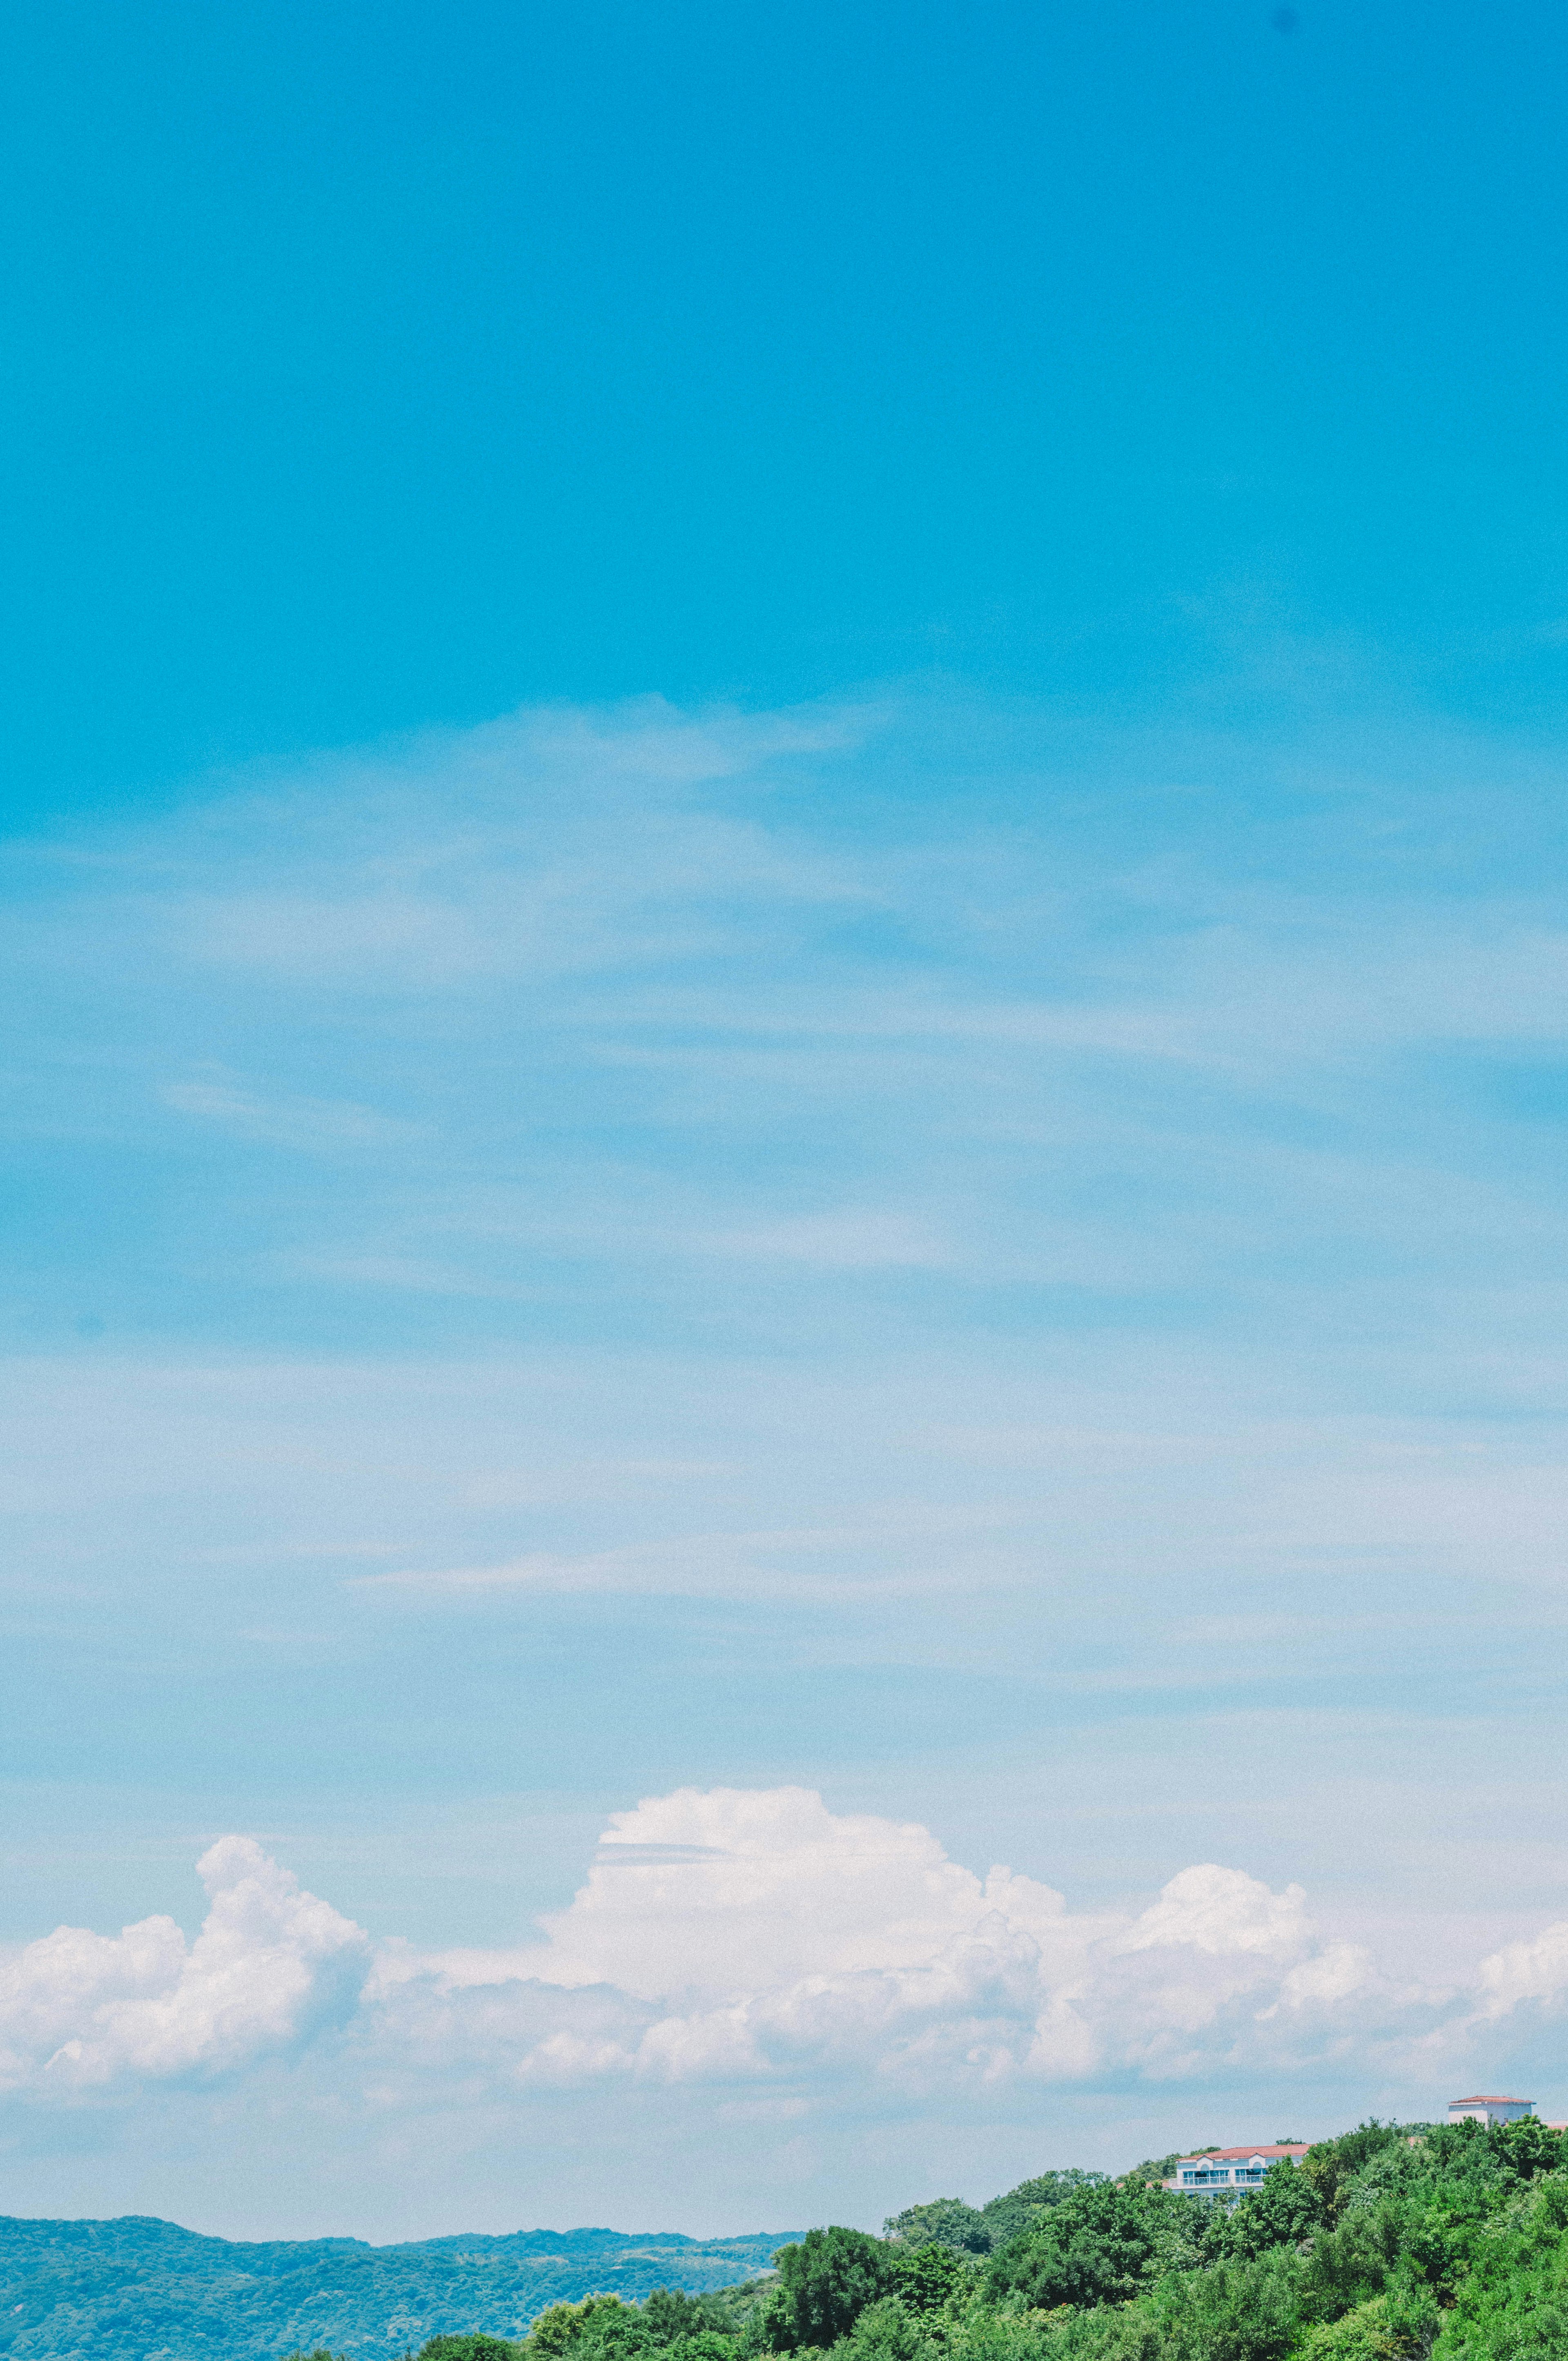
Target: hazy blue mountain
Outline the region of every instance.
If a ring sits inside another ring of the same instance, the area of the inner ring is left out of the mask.
[[[740,2281],[767,2266],[775,2248],[801,2233],[762,2233],[704,2243],[674,2234],[622,2234],[602,2229],[448,2236],[378,2247],[354,2238],[241,2243],[203,2236],[155,2218],[133,2216],[106,2221],[58,2221],[0,2217],[0,2356],[14,2361],[275,2361],[291,2348],[322,2345],[363,2361],[401,2355],[437,2332],[480,2326],[517,2335],[547,2304],[602,2290],[641,2299],[661,2283],[696,2291]]]

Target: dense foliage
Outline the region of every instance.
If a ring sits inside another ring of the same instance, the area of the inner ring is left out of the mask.
[[[1178,2195],[1162,2187],[1150,2166],[1113,2180],[1095,2174],[1047,2175],[984,2208],[940,2199],[894,2216],[883,2240],[843,2227],[815,2231],[779,2255],[774,2276],[751,2287],[693,2299],[660,2294],[638,2308],[609,2301],[557,2308],[514,2347],[431,2345],[423,2361],[1568,2361],[1568,2139],[1530,2120],[1492,2131],[1475,2124],[1404,2128],[1372,2124],[1311,2148],[1300,2168],[1281,2162],[1237,2202]]]
[[[785,2232],[710,2242],[590,2230],[453,2236],[377,2247],[354,2239],[243,2243],[210,2238],[148,2217],[73,2222],[0,2217],[0,2361],[275,2361],[286,2349],[353,2355],[355,2361],[393,2361],[442,2332],[460,2333],[444,2361],[470,2361],[462,2334],[487,2328],[504,2352],[548,2306],[603,2290],[638,2300],[674,2281],[694,2290],[733,2283],[768,2266]]]
[[[1004,2246],[1037,2220],[1042,2213],[1085,2188],[1103,2181],[1108,2176],[1074,2169],[1049,2172],[1025,2181],[978,2209],[954,2198],[911,2206],[883,2224],[887,2239],[910,2246],[936,2243],[973,2254],[988,2254]]]
[[[5,2300],[8,2235],[54,2264],[55,2279],[35,2267],[18,2312],[0,2312],[0,2356],[70,2356],[86,2361],[276,2361],[281,2339],[258,2345],[258,2294],[270,2273],[302,2326],[288,2361],[357,2361],[398,2354],[418,2361],[1568,2361],[1568,2138],[1531,2120],[1504,2127],[1364,2125],[1271,2170],[1235,2202],[1169,2192],[1154,2160],[1115,2179],[1086,2172],[1044,2174],[980,2208],[951,2198],[911,2207],[887,2224],[885,2237],[833,2226],[773,2249],[773,2270],[759,2273],[754,2242],[640,2241],[600,2232],[442,2241],[378,2250],[339,2240],[304,2247],[230,2247],[156,2224],[0,2224],[0,2305]],[[527,2260],[576,2271],[577,2287],[558,2301],[488,2310],[497,2268],[517,2274]],[[439,2300],[447,2312],[490,2324],[425,2326],[372,2270],[406,2267],[445,2271]],[[365,2330],[315,2327],[354,2289],[361,2309],[378,2283],[380,2306]],[[165,2274],[157,2283],[126,2267],[138,2237],[158,2246]],[[206,2249],[208,2300],[197,2309],[178,2290]],[[96,2294],[86,2303],[83,2253],[96,2256]],[[649,2283],[655,2257],[663,2258],[667,2283]],[[730,2285],[700,2285],[727,2266]]]

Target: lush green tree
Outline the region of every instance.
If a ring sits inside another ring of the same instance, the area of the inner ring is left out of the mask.
[[[1368,2205],[1341,2205],[1341,2218],[1333,2230],[1320,2233],[1314,2239],[1303,2269],[1303,2302],[1307,2317],[1317,2322],[1332,2319],[1384,2290],[1398,2267],[1400,2250],[1401,2208],[1384,2198]]]
[[[481,2332],[437,2334],[421,2348],[417,2361],[516,2361],[525,2349],[522,2344]]]
[[[775,2271],[737,2288],[712,2291],[711,2299],[716,2306],[714,2326],[722,2334],[737,2340],[740,2353],[751,2356],[772,2349],[770,2323],[780,2310],[779,2279]]]
[[[666,2345],[713,2325],[712,2319],[702,2301],[681,2290],[661,2287],[652,2291],[641,2305],[641,2321],[658,2345]]]
[[[1344,2136],[1311,2146],[1299,2168],[1317,2198],[1322,2221],[1332,2224],[1337,2217],[1347,2186],[1366,2164],[1405,2136],[1398,2126],[1370,2119]]]
[[[993,2301],[1033,2310],[1126,2301],[1139,2291],[1157,2270],[1200,2259],[1198,2211],[1187,2201],[1145,2183],[1120,2184],[1085,2175],[1081,2186],[1063,2198],[990,2262],[984,2286]]]
[[[971,2308],[951,2345],[952,2361],[1057,2361],[1059,2339],[1049,2333],[1037,2315],[994,2311],[983,2304]]]
[[[554,2361],[570,2346],[577,2344],[592,2327],[596,2342],[614,2334],[611,2323],[629,2328],[633,2323],[650,2345],[652,2341],[641,2328],[640,2312],[614,2294],[592,2295],[576,2303],[565,2302],[549,2307],[534,2320],[526,2341],[531,2361]]]
[[[672,2361],[738,2361],[743,2348],[740,2340],[712,2329],[703,2328],[676,2338],[664,2349]]]
[[[1183,2196],[1157,2187],[1159,2159],[1118,2183],[1088,2172],[1042,2175],[979,2210],[948,2199],[893,2217],[887,2242],[842,2227],[817,2231],[776,2256],[776,2274],[696,2297],[663,2287],[638,2306],[608,2295],[550,2308],[523,2345],[478,2333],[432,2339],[419,2361],[761,2361],[771,2352],[813,2361],[1568,2361],[1568,2140],[1531,2118],[1512,2126],[1366,2125],[1312,2148],[1303,2169],[1279,2164],[1237,2202]],[[1003,2248],[982,2257],[967,2241],[1009,2217],[1024,2225]],[[325,2349],[290,2361],[334,2361]]]
[[[834,2349],[835,2361],[924,2361],[926,2347],[919,2319],[899,2299],[885,2297],[868,2305],[861,2312],[849,2336],[840,2340]]]
[[[895,2290],[894,2249],[867,2234],[840,2225],[810,2231],[802,2242],[780,2249],[774,2258],[780,2278],[764,2316],[763,2335],[771,2350],[787,2352],[806,2347],[826,2348],[850,2333],[862,2310]]]
[[[883,2223],[884,2236],[891,2241],[916,2247],[934,2243],[962,2252],[981,2256],[992,2250],[992,2232],[981,2210],[955,2198],[931,2201],[906,2208]]]
[[[1440,2330],[1442,2316],[1429,2291],[1387,2294],[1372,2298],[1333,2321],[1309,2328],[1297,2348],[1300,2361],[1426,2361]]]
[[[1510,2124],[1488,2128],[1487,2146],[1500,2163],[1521,2180],[1530,2180],[1543,2173],[1561,2170],[1568,2160],[1568,2139],[1536,2117],[1527,2117]]]
[[[1086,2188],[1106,2184],[1108,2175],[1070,2169],[1047,2172],[1023,2182],[980,2209],[995,2252],[1035,2224],[1045,2213],[1071,2198]]]
[[[1205,2269],[1175,2273],[1156,2287],[1144,2306],[1161,2329],[1164,2351],[1192,2356],[1194,2361],[1287,2361],[1299,2323],[1298,2267],[1294,2254],[1277,2251],[1267,2256],[1222,2261]]]
[[[895,2250],[892,2257],[893,2289],[898,2299],[913,2312],[925,2313],[938,2311],[968,2295],[976,2285],[979,2274],[976,2260],[934,2240],[924,2246],[903,2251]]]
[[[1250,2190],[1228,2213],[1222,2215],[1216,2243],[1223,2253],[1250,2258],[1282,2245],[1299,2245],[1312,2236],[1321,2224],[1322,2213],[1317,2189],[1292,2161],[1281,2160],[1267,2168],[1261,2184]]]
[[[1537,2178],[1524,2194],[1508,2202],[1471,2235],[1465,2266],[1454,2274],[1452,2308],[1446,2312],[1436,2352],[1437,2361],[1515,2361],[1515,2356],[1568,2356],[1568,2171]]]
[[[644,2322],[640,2309],[617,2302],[604,2307],[587,2321],[572,2348],[573,2361],[638,2361],[641,2356],[652,2361],[663,2349]]]

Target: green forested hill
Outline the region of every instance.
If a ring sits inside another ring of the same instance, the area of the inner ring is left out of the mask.
[[[1048,2173],[978,2209],[955,2199],[934,2199],[894,2218],[883,2240],[846,2227],[814,2231],[779,2254],[777,2276],[738,2294],[689,2299],[656,2295],[639,2309],[607,2301],[543,2313],[520,2347],[463,2339],[433,2345],[422,2361],[1568,2361],[1568,2139],[1531,2120],[1493,2131],[1474,2124],[1394,2127],[1371,2124],[1310,2148],[1299,2168],[1282,2162],[1236,2203],[1168,2192],[1153,2165],[1122,2175]]]
[[[1568,2137],[1531,2120],[1508,2126],[1365,2125],[1272,2169],[1235,2204],[1168,2192],[1154,2164],[1123,2174],[1047,2172],[978,2209],[957,2198],[931,2199],[890,2220],[883,2239],[845,2227],[703,2243],[589,2231],[442,2239],[379,2249],[348,2240],[231,2246],[150,2220],[0,2223],[0,2361],[280,2361],[283,2355],[364,2361],[422,2350],[423,2361],[1568,2361]],[[756,2276],[776,2251],[777,2273]]]
[[[291,2346],[326,2345],[364,2361],[401,2355],[440,2332],[480,2325],[515,2336],[546,2306],[603,2290],[634,2300],[664,2284],[699,2290],[742,2279],[767,2263],[789,2233],[767,2233],[713,2242],[596,2230],[447,2237],[381,2247],[349,2239],[243,2244],[205,2237],[154,2218],[128,2217],[100,2223],[0,2218],[0,2355],[7,2361],[274,2361]]]
[[[1532,2119],[1491,2130],[1475,2123],[1398,2127],[1371,2124],[1310,2148],[1299,2168],[1282,2162],[1234,2205],[1168,2192],[1143,2169],[1116,2181],[1092,2175],[1048,2176],[980,2212],[950,2200],[915,2209],[886,2226],[935,2243],[871,2242],[851,2232],[814,2233],[786,2254],[752,2333],[775,2354],[828,2347],[836,2361],[1568,2361],[1568,2137]],[[992,2226],[1023,2201],[1033,2218],[998,2241]],[[572,2361],[595,2361],[586,2345]]]

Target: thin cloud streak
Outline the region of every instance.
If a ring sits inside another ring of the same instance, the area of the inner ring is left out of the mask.
[[[75,1664],[71,1726],[43,1719],[21,1672],[16,1743],[53,1777],[205,1787],[213,1766],[182,1731],[212,1730],[238,1825],[280,1822],[273,1780],[330,1819],[345,1773],[457,1799],[472,1786],[584,1795],[842,1778],[873,1814],[984,1791],[1065,1799],[1080,1876],[1115,1883],[1099,1812],[1145,1898],[1205,1861],[1371,1898],[1354,1940],[1377,1960],[1380,1897],[1435,1908],[1446,1858],[1412,1834],[1423,1794],[1478,1795],[1504,1759],[1530,1882],[1530,1942],[1565,1915],[1552,1716],[1568,1487],[1561,1133],[1568,1110],[1559,780],[1550,765],[1431,730],[1303,743],[1122,731],[927,686],[795,714],[549,713],[277,770],[152,826],[16,853],[0,961],[29,1032],[8,1058],[12,1133],[28,1178],[11,1232],[0,1404],[16,1445],[3,1598],[18,1664]],[[1170,1771],[1183,1743],[1235,1749],[1245,1778],[1188,1793]],[[1343,1759],[1404,1817],[1336,1802]],[[499,1939],[513,1933],[489,1888],[473,1908]],[[1214,2074],[1269,2075],[1266,2044]],[[1042,1868],[1051,1846],[1025,1828],[1013,1855]],[[301,1735],[277,1768],[280,1699]],[[570,2037],[626,2046],[609,2020]]]

